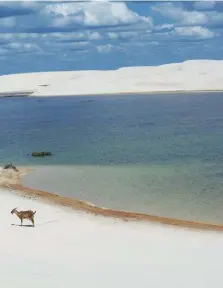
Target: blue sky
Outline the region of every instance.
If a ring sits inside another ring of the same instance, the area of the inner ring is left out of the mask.
[[[125,66],[133,66],[156,65],[182,61],[190,59],[223,59],[223,2],[206,1],[198,2],[181,2],[177,1],[169,2],[112,2],[104,1],[70,2],[42,2],[26,1],[20,2],[0,1],[0,74],[43,71],[61,70],[114,69]]]

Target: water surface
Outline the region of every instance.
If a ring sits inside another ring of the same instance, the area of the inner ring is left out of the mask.
[[[59,193],[95,203],[102,206],[125,210],[152,213],[158,215],[213,222],[223,223],[223,176],[223,112],[223,93],[197,94],[122,95],[93,97],[70,97],[15,99],[1,99],[0,106],[0,163],[11,162],[17,165],[38,166],[37,172],[26,178],[26,184],[32,184],[37,188]],[[50,158],[32,158],[29,154],[33,151],[42,150],[52,151],[55,155]]]

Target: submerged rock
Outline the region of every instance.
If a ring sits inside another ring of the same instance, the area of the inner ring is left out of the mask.
[[[32,152],[32,156],[35,157],[41,157],[48,156],[52,156],[52,153],[47,151],[41,151],[39,152]]]

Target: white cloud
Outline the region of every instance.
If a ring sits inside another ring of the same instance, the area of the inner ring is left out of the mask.
[[[119,36],[118,33],[113,32],[109,32],[108,31],[107,36],[109,39],[114,39],[112,40],[117,39],[118,39]]]
[[[108,45],[102,45],[97,47],[98,52],[101,53],[106,53],[110,52],[110,51],[114,46],[110,44],[106,44]]]
[[[199,26],[194,26],[190,27],[177,27],[174,29],[174,33],[181,36],[186,36],[193,37],[201,39],[209,39],[214,37],[215,35],[215,33],[206,28]]]
[[[67,39],[70,41],[66,42],[62,41],[58,41],[58,39],[54,37],[52,37],[48,35],[48,37],[46,37],[46,39],[42,44],[43,49],[45,53],[61,53],[62,50],[66,55],[66,52],[71,51],[69,52],[83,51],[87,50],[92,49],[92,45],[91,42],[86,41],[82,41],[78,42],[72,41],[72,39]]]
[[[112,50],[124,50],[124,48],[120,46],[116,46],[109,44],[105,44],[107,45],[101,45],[96,47],[97,51],[100,53],[108,53]]]
[[[13,36],[20,39],[25,39],[23,40],[28,39],[34,40],[37,39],[42,35],[40,35],[37,33],[20,33],[18,34],[12,34]]]
[[[27,43],[15,42],[11,42],[9,43],[3,47],[6,48],[9,53],[9,51],[8,49],[18,52],[43,52],[43,50],[35,44],[33,43]]]
[[[140,32],[140,31],[135,32],[137,31],[122,31],[124,32],[120,32],[120,36],[124,38],[132,38],[138,36],[139,36]]]
[[[185,10],[183,5],[180,3],[165,3],[157,4],[152,7],[153,11],[155,11],[161,14],[166,17],[167,17],[176,22],[175,25],[180,26],[200,26],[204,25],[210,27],[222,27],[223,23],[223,14],[222,12],[212,11],[204,11],[206,10],[210,10],[210,9],[214,4],[214,2],[208,2],[208,4],[207,5],[205,0],[204,2],[198,2],[193,5],[199,5],[197,6],[203,7],[202,11],[189,11]]]
[[[173,30],[174,26],[173,24],[161,24],[163,25],[158,25],[155,27],[155,31],[163,31],[161,32],[169,31]]]
[[[208,22],[208,18],[206,14],[202,12],[196,11],[186,11],[181,4],[177,3],[178,4],[168,3],[163,3],[155,5],[152,7],[153,11],[154,11],[158,12],[163,15],[170,18],[175,21],[179,22],[183,25],[202,25]]]
[[[0,41],[6,41],[7,42],[11,40],[13,36],[13,34],[7,33],[0,33]]]
[[[38,33],[0,33],[0,41],[7,42],[21,42],[21,41],[34,43],[35,42],[40,42],[43,44],[47,42],[50,42],[52,46],[54,42],[72,42],[83,43],[89,40],[100,40],[102,37],[99,32],[94,32],[87,30],[82,32],[68,33],[42,33],[44,34]]]
[[[157,25],[156,28],[157,30],[170,29],[171,29],[175,26],[172,24],[163,24],[161,25]]]
[[[41,12],[43,16],[47,17],[52,19],[52,26],[64,26],[74,24],[78,24],[84,26],[108,26],[126,24],[130,24],[139,22],[143,22],[152,27],[152,20],[150,17],[146,17],[140,16],[136,13],[129,9],[125,3],[109,2],[99,2],[95,2],[85,3],[68,3],[47,5]]]
[[[86,34],[88,39],[91,40],[97,40],[101,39],[101,37],[100,33],[96,32],[91,32],[87,31]]]
[[[214,8],[215,6],[215,1],[209,1],[205,0],[207,1],[198,1],[193,4],[195,5],[193,5],[196,10],[209,10]]]
[[[0,19],[0,26],[3,27],[12,27],[16,26],[16,21],[15,17],[8,17]]]
[[[214,11],[209,11],[211,12],[207,12],[207,14],[209,18],[208,22],[210,26],[217,27],[215,26],[219,27],[218,26],[222,27],[223,23],[223,13],[219,13]]]
[[[41,4],[37,1],[18,1],[18,5],[19,5],[24,8],[30,8],[34,9],[39,8]],[[4,1],[7,2],[9,1]]]
[[[43,51],[40,47],[33,43],[24,43],[23,47],[22,48],[23,50],[35,52],[43,52]]]
[[[0,40],[4,41],[5,42],[12,42],[14,41],[16,43],[22,41],[32,41],[32,42],[39,39],[44,38],[45,36],[44,34],[34,33],[0,33]]]
[[[69,2],[59,3],[40,3],[33,5],[33,3],[18,3],[21,8],[23,4],[26,9],[37,9],[35,13],[14,17],[17,22],[13,22],[13,17],[9,18],[0,19],[0,24],[3,28],[0,34],[1,48],[1,54],[5,54],[6,49],[13,55],[24,52],[28,55],[30,53],[48,53],[53,55],[62,53],[67,55],[67,59],[74,53],[84,51],[88,53],[107,53],[123,49],[129,53],[128,51],[136,51],[133,53],[141,53],[142,50],[146,54],[151,55],[148,51],[153,49],[152,46],[157,46],[156,53],[162,50],[164,45],[181,45],[181,42],[188,41],[209,39],[216,36],[215,30],[211,31],[212,27],[207,25],[211,23],[220,26],[223,21],[223,13],[218,12],[210,9],[213,4],[201,4],[204,2],[197,2],[193,5],[199,7],[199,11],[186,10],[187,6],[177,2],[152,4],[153,10],[163,15],[159,20],[159,25],[154,26],[151,18],[141,16],[130,9],[125,2],[92,1],[87,3],[82,2],[74,3]],[[169,17],[168,21],[164,22],[167,17]],[[215,41],[221,41],[220,37]],[[16,33],[19,31],[27,33]]]
[[[140,33],[141,35],[140,31],[123,31],[119,32],[110,32],[106,34],[108,38],[113,40],[117,39],[121,39],[132,38],[139,36]]]
[[[86,31],[69,33],[58,33],[42,34],[42,36],[46,37],[50,37],[51,39],[62,42],[65,41],[74,41],[72,42],[78,41],[95,40],[100,40],[102,37],[100,33],[95,31],[96,32],[94,32],[87,30]]]

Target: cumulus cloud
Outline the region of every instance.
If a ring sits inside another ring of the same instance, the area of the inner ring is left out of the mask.
[[[47,5],[41,12],[42,15],[50,18],[52,26],[57,27],[63,27],[73,25],[78,25],[86,27],[93,27],[123,25],[130,24],[134,24],[140,22],[146,23],[147,25],[152,26],[152,20],[150,17],[146,17],[140,16],[136,13],[132,11],[127,7],[126,3],[108,2],[99,2],[95,2],[85,3],[68,3]]]
[[[188,11],[184,10],[183,5],[180,3],[175,4],[173,3],[162,3],[160,4],[155,5],[152,7],[153,11],[154,11],[158,12],[163,15],[170,18],[175,21],[181,23],[181,25],[202,25],[208,22],[208,18],[203,12],[195,11]]]
[[[118,33],[112,32],[108,32],[107,35],[108,38],[111,39],[118,39],[119,37]]]
[[[172,24],[161,24],[163,25],[158,25],[155,27],[155,31],[158,32],[166,32],[170,31],[174,29],[174,25]]]
[[[101,45],[96,47],[97,51],[100,53],[108,53],[112,50],[124,50],[124,48],[120,46],[115,46],[111,44],[107,44],[105,45]]]
[[[1,48],[1,54],[7,54],[14,53],[12,54],[30,53],[43,53],[43,50],[35,44],[33,43],[29,43],[13,42],[9,42],[2,46]]]
[[[208,29],[200,26],[195,26],[191,27],[176,27],[174,31],[176,35],[185,36],[193,37],[201,39],[209,39],[213,38],[216,34]]]
[[[101,37],[100,33],[96,32],[92,32],[91,34],[91,32],[87,32],[88,39],[91,40],[97,40],[101,39]]]
[[[190,10],[191,11],[186,10],[183,4],[181,3],[172,3],[162,3],[154,5],[152,8],[153,11],[158,13],[173,20],[178,26],[197,26],[204,25],[211,28],[223,27],[223,13],[216,11],[204,11],[205,10],[209,10],[214,7],[215,3],[210,1],[207,5],[205,1],[201,3],[199,2],[195,3],[194,6],[198,6],[202,11]],[[201,7],[203,7],[203,9],[201,9]]]
[[[97,47],[98,52],[101,53],[107,53],[113,48],[115,47],[110,44],[106,44],[108,45],[102,45]]]
[[[212,10],[215,6],[216,2],[215,4],[215,1],[209,1],[205,0],[207,1],[196,1],[193,6],[195,6],[193,7],[197,10]]]
[[[106,33],[106,37],[107,35],[108,39],[113,40],[117,40],[122,41],[123,39],[123,41],[128,39],[129,41],[133,40],[132,41],[136,40],[137,42],[136,38],[137,40],[140,35],[141,35],[140,31],[120,31],[116,32],[112,32]],[[145,35],[143,32],[142,34],[145,36]]]

